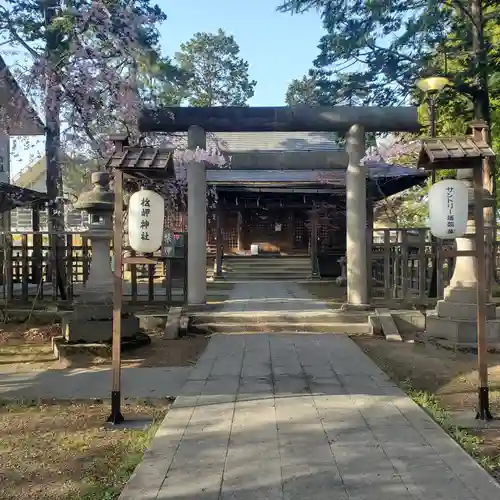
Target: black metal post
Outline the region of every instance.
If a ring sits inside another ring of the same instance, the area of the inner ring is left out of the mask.
[[[437,298],[438,293],[437,286],[437,274],[438,270],[437,268],[438,260],[436,255],[438,248],[436,238],[431,235],[431,246],[433,255],[432,259],[431,278],[428,294],[428,298]],[[430,137],[434,139],[437,135],[437,123],[436,102],[437,92],[428,92],[428,100],[430,124]],[[436,169],[432,169],[431,176],[431,186],[436,183]]]

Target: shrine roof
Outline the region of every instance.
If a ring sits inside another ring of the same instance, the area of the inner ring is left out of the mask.
[[[49,199],[48,194],[21,187],[6,183],[0,182],[0,213],[7,212],[16,208],[30,206],[37,203],[47,202]]]
[[[280,153],[268,151],[258,156],[258,161],[251,162],[253,156],[243,152],[240,161],[232,161],[230,167],[213,167],[207,163],[207,182],[223,190],[231,191],[267,188],[267,190],[279,190],[288,187],[303,189],[314,187],[330,191],[345,188],[346,166],[348,158],[344,158],[345,152],[338,151],[329,153],[322,151],[309,152],[301,151]],[[126,147],[121,151],[115,152],[106,163],[106,169],[117,168],[130,175],[155,179],[175,178],[185,181],[187,164],[175,162],[172,149],[148,147]],[[424,182],[428,173],[420,169],[374,161],[366,161],[369,183],[377,188],[377,193],[388,196]],[[277,168],[287,163],[279,161],[287,155],[298,156],[293,168]],[[305,166],[305,158],[301,160],[302,155],[314,157],[318,168]],[[325,168],[329,158],[333,168]],[[233,160],[239,156],[235,153]]]
[[[5,128],[8,134],[12,136],[24,136],[45,135],[45,128],[43,123],[26,96],[18,84],[2,57],[0,55],[0,121]]]
[[[305,170],[280,170],[276,169],[262,170],[253,169],[249,170],[225,168],[209,168],[207,172],[207,181],[212,184],[219,185],[231,185],[238,184],[242,185],[271,184],[297,184],[302,185],[309,184],[316,184],[339,186],[345,186],[346,169],[319,170],[313,169]],[[392,165],[380,162],[367,162],[368,178],[373,180],[392,179],[407,177],[418,179],[425,179],[428,174],[424,171],[398,165]]]

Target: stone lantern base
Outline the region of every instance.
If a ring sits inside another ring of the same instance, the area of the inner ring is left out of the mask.
[[[425,336],[430,338],[446,340],[454,343],[457,347],[475,345],[477,342],[477,326],[476,319],[461,319],[439,316],[437,310],[427,315],[426,330]],[[487,337],[488,343],[496,345],[500,343],[500,320],[496,319],[491,319],[487,321]]]
[[[84,304],[77,304],[72,314],[62,318],[62,332],[64,337],[67,342],[89,343],[111,342],[112,338],[112,305]],[[139,319],[134,316],[122,316],[121,339],[131,338],[138,334],[140,330]]]

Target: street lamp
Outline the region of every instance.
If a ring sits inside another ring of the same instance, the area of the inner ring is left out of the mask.
[[[437,122],[436,103],[439,93],[447,86],[452,83],[445,77],[433,76],[418,80],[416,84],[419,89],[425,93],[428,101],[430,125],[430,137],[435,138],[437,135]],[[431,279],[429,290],[429,297],[437,297],[437,259],[434,255]],[[431,174],[431,185],[436,184],[436,169],[432,169]],[[434,253],[437,251],[436,239],[431,234],[431,241]]]
[[[417,87],[426,94],[428,100],[429,110],[429,115],[431,128],[430,133],[431,138],[437,136],[436,104],[438,93],[451,83],[446,77],[429,77],[417,81]],[[432,184],[434,184],[436,174],[434,169],[432,172]]]

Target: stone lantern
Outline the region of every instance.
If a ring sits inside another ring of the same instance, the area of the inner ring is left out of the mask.
[[[114,193],[109,189],[110,177],[107,172],[93,172],[91,178],[93,189],[80,195],[75,205],[76,209],[83,210],[89,213],[90,219],[89,229],[87,233],[91,241],[92,256],[88,279],[76,300],[73,314],[63,321],[63,332],[66,340],[73,342],[109,342],[112,337],[112,321],[113,273],[111,267],[111,258],[110,245],[113,235],[113,225]],[[131,337],[139,331],[139,320],[133,316],[122,318],[122,337]]]
[[[471,161],[484,161],[489,158],[494,158],[495,154],[486,141],[487,135],[487,125],[483,122],[474,122],[470,124],[472,136],[440,138],[434,138],[423,141],[423,149],[419,163],[440,165],[440,168],[455,168],[459,163],[463,166],[457,170],[457,180],[463,181],[467,185],[469,208],[467,230],[464,236],[456,239],[457,252],[468,252],[456,257],[454,271],[449,284],[444,291],[444,298],[438,301],[435,311],[427,314],[426,336],[451,342],[456,346],[475,346],[477,341],[477,297],[478,277],[475,254],[476,250],[475,237],[476,232],[475,217],[475,203],[473,183],[473,169],[466,168]],[[494,344],[500,343],[500,321],[496,316],[496,307],[488,293],[485,306],[486,314],[486,326],[488,342]],[[483,187],[483,206],[489,207],[493,206],[493,199],[490,193]],[[490,279],[487,275],[486,282]]]
[[[454,272],[449,284],[444,291],[444,298],[437,303],[435,312],[428,315],[427,320],[427,336],[449,340],[458,345],[467,345],[476,343],[477,329],[477,291],[478,279],[475,255],[460,255],[456,257]],[[457,178],[466,183],[468,190],[469,216],[466,236],[456,239],[457,251],[469,252],[474,254],[476,247],[474,236],[476,231],[475,227],[474,206],[475,208],[474,191],[472,184],[472,171],[467,169],[457,170]],[[496,304],[490,301],[489,296],[486,305],[487,333],[489,342],[500,343],[500,322],[496,317]],[[493,206],[493,199],[489,191],[483,189],[483,202],[485,208]]]
[[[85,302],[90,301],[95,303],[106,304],[111,303],[113,291],[113,275],[111,267],[110,246],[113,235],[113,225],[114,193],[109,190],[109,174],[105,172],[93,172],[91,178],[93,189],[80,195],[75,205],[76,209],[88,212],[90,219],[88,234],[91,241],[92,257],[88,279],[80,296],[78,302]]]

